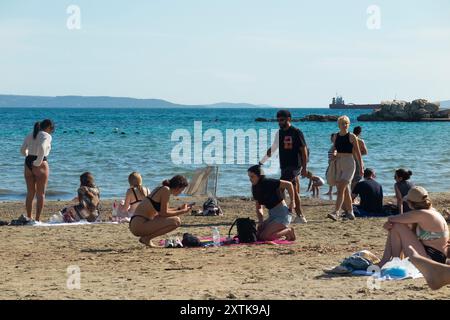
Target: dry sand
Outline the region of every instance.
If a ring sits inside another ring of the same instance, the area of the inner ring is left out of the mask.
[[[450,286],[434,292],[428,289],[423,279],[388,282],[382,282],[379,290],[372,291],[368,289],[366,277],[330,277],[323,274],[323,269],[334,266],[351,253],[367,248],[380,257],[383,251],[386,234],[382,227],[384,219],[358,219],[352,222],[332,222],[324,217],[332,208],[332,202],[324,200],[304,199],[304,207],[309,223],[305,225],[294,225],[298,238],[294,245],[268,245],[191,249],[145,249],[129,231],[127,225],[98,225],[59,227],[0,227],[1,242],[0,251],[0,299],[284,299],[448,299],[450,295]],[[226,234],[230,225],[236,217],[254,217],[254,203],[248,199],[227,198],[221,200],[221,206],[226,214],[222,217],[202,217],[186,216],[182,218],[183,226],[172,234],[180,237],[185,231],[199,236],[210,235],[210,226],[218,226],[222,235]],[[12,220],[25,211],[22,203],[0,203],[0,220]],[[78,265],[81,271],[81,289],[67,290],[67,266]],[[450,207],[450,194],[434,194],[433,198],[436,208]],[[65,202],[47,202],[43,221],[63,207]],[[110,202],[104,201],[104,208],[110,208]]]

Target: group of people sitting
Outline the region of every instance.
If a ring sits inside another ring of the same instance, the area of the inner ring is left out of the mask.
[[[251,167],[247,171],[255,204],[256,215],[258,220],[257,234],[259,240],[272,240],[283,238],[294,241],[296,237],[294,229],[290,227],[291,223],[307,223],[300,201],[300,176],[307,177],[311,180],[310,187],[316,193],[323,182],[307,170],[309,152],[303,133],[291,125],[291,116],[288,110],[281,110],[276,114],[280,129],[274,143],[260,163]],[[413,172],[400,169],[395,172],[395,192],[397,200],[398,215],[389,217],[384,226],[388,233],[384,254],[380,266],[384,264],[394,257],[408,256],[422,270],[430,285],[434,288],[450,283],[450,266],[445,266],[448,254],[449,232],[446,220],[432,205],[428,192],[423,187],[414,186],[409,180]],[[368,150],[355,133],[349,133],[350,119],[344,115],[338,119],[339,132],[332,135],[332,147],[330,151],[330,164],[334,162],[333,179],[337,188],[337,197],[335,210],[327,216],[334,221],[341,217],[340,212],[343,208],[343,217],[353,220],[356,214],[361,216],[383,212],[383,196],[382,187],[376,181],[376,175],[374,169],[365,169],[362,157]],[[180,216],[192,211],[193,204],[184,204],[177,208],[169,207],[170,196],[177,196],[183,192],[188,185],[187,179],[179,174],[173,177],[151,191],[142,185],[142,178],[136,171],[129,175],[130,188],[126,192],[125,200],[118,209],[125,215],[130,217],[129,226],[130,232],[145,246],[154,246],[151,240],[172,231],[181,226]],[[20,150],[25,157],[25,178],[27,185],[27,215],[31,219],[32,201],[35,195],[39,198],[36,209],[36,221],[40,216],[44,203],[45,189],[48,181],[49,167],[47,160],[51,147],[51,134],[54,129],[53,121],[47,119],[36,124],[32,133],[27,136]],[[91,173],[87,172],[81,175],[76,204],[63,209],[62,213],[65,221],[71,222],[81,220],[96,221],[101,213],[100,192]],[[263,164],[279,147],[281,174],[280,179],[274,179],[264,176]],[[268,217],[264,219],[263,207],[268,208]],[[289,205],[285,199],[285,190],[289,195]],[[363,181],[354,181],[355,177],[364,177]],[[439,277],[434,275],[438,269],[443,275]],[[359,204],[353,205],[356,197],[360,198]]]

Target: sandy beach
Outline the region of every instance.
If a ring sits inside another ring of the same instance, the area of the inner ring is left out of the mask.
[[[366,277],[330,277],[323,274],[323,269],[335,266],[346,256],[365,248],[381,257],[386,235],[382,227],[384,218],[358,219],[353,222],[332,222],[324,217],[332,208],[333,202],[326,200],[304,199],[304,207],[309,224],[294,226],[298,239],[293,245],[268,245],[186,249],[144,248],[129,231],[127,224],[59,227],[0,227],[2,242],[0,249],[0,299],[268,299],[281,299],[285,300],[308,299],[449,299],[450,287],[435,291],[430,290],[423,279],[383,282],[379,290],[368,290]],[[183,226],[172,234],[180,237],[185,231],[201,237],[210,235],[210,226],[218,226],[222,235],[226,234],[231,223],[238,217],[255,217],[253,201],[243,198],[222,198],[220,204],[226,215],[219,217],[204,217],[186,216],[182,218]],[[2,202],[0,206],[0,220],[12,220],[24,212],[24,204],[16,202]],[[78,265],[81,271],[81,289],[67,290],[67,266]],[[450,206],[450,193],[432,194],[433,204],[439,210]],[[63,207],[67,203],[54,201],[46,204],[43,221]],[[111,208],[111,202],[103,201],[104,208]],[[199,204],[202,199],[196,199]]]

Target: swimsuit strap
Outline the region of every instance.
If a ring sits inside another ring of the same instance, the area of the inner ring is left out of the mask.
[[[134,187],[132,188],[131,189],[135,197],[136,201],[134,202],[138,202],[141,200],[139,200],[135,191],[135,188]]]

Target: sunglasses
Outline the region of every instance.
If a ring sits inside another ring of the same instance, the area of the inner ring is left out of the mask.
[[[277,118],[277,122],[285,122],[288,120],[285,118]]]

